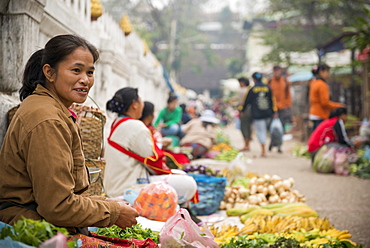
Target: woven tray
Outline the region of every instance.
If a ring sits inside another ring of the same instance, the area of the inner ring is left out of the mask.
[[[87,191],[88,194],[92,195],[96,195],[100,196],[104,194],[103,177],[104,179],[104,171],[106,163],[105,160],[95,159],[90,159],[89,158],[85,159],[85,161],[86,166],[89,167],[97,168],[101,169],[101,172],[99,174],[99,176],[96,182],[90,184],[89,188]]]
[[[77,123],[79,124],[81,133],[81,137],[83,145],[84,156],[93,159],[97,159],[102,156],[103,150],[103,146],[104,142],[103,141],[104,127],[106,120],[106,118],[102,111],[98,109],[80,105],[75,105],[71,108],[77,115]]]

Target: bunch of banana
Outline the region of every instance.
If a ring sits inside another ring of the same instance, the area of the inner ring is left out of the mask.
[[[229,243],[231,239],[239,235],[239,229],[237,226],[227,225],[223,225],[220,227],[210,226],[209,229],[214,236],[215,237],[214,240],[218,245],[226,243]]]
[[[251,234],[255,232],[262,233],[282,233],[286,232],[299,231],[303,230],[308,231],[317,229],[319,231],[321,230],[325,231],[333,228],[328,219],[322,219],[318,217],[311,217],[289,216],[269,215],[265,216],[257,215],[250,218],[247,218],[244,222],[244,227],[242,227],[240,231],[240,235]]]
[[[348,230],[343,230],[341,231],[334,228],[332,228],[330,229],[325,231],[321,231],[320,234],[320,236],[330,237],[335,238],[341,241],[348,241],[352,243],[352,244],[356,244],[355,243],[348,239],[352,238],[352,236],[353,235],[349,234]]]

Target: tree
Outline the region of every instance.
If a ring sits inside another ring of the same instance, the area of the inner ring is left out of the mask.
[[[353,27],[349,27],[344,30],[348,31],[353,32],[355,33],[346,41],[349,41],[349,46],[352,48],[356,48],[360,50],[361,51],[363,50],[370,45],[370,10],[365,8],[364,11],[367,15],[364,17],[358,17],[356,21],[353,25]]]
[[[320,1],[310,0],[269,0],[267,13],[274,17],[275,21],[271,27],[261,34],[265,44],[273,48],[263,59],[265,61],[279,63],[284,62],[289,66],[291,63],[289,54],[292,52],[308,52],[325,43],[343,32],[343,27],[352,25],[354,20],[353,16],[363,16],[364,12],[363,7],[369,4],[367,0],[324,0]]]
[[[207,2],[209,0],[173,0],[168,2],[163,8],[159,8],[154,5],[152,0],[145,0],[151,10],[151,23],[147,25],[148,29],[146,30],[140,30],[142,36],[148,36],[144,34],[150,32],[150,36],[151,42],[148,42],[151,46],[152,51],[157,57],[169,70],[171,75],[176,78],[178,71],[181,70],[183,59],[187,56],[192,56],[192,43],[201,41],[206,44],[207,42],[201,34],[197,27],[201,20],[202,14],[199,6]],[[207,53],[205,57],[209,57]],[[148,18],[145,22],[148,23]]]

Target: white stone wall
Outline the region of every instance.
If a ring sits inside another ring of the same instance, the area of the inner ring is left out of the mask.
[[[139,88],[139,93],[143,100],[151,101],[155,104],[157,112],[165,106],[169,90],[165,82],[161,65],[157,62],[155,56],[149,51],[144,57],[144,48],[141,40],[136,33],[132,33],[126,37],[118,25],[108,13],[104,13],[97,21],[90,22],[90,0],[2,0],[0,4],[1,31],[0,50],[0,145],[2,143],[6,125],[6,114],[9,109],[19,103],[18,91],[21,86],[21,77],[24,66],[31,54],[44,46],[47,41],[55,35],[73,33],[84,37],[98,48],[100,52],[100,59],[96,65],[95,84],[89,96],[95,101],[89,100],[84,104],[95,106],[94,101],[98,104],[101,109],[105,110],[105,104],[119,88],[129,86]],[[108,132],[113,116],[107,114],[107,122],[106,133]]]

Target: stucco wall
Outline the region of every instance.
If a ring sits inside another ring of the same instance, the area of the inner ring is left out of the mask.
[[[2,144],[6,125],[6,114],[9,109],[19,103],[18,91],[21,86],[21,78],[24,66],[32,53],[43,47],[48,40],[55,35],[72,33],[77,34],[85,38],[97,47],[100,52],[101,57],[96,65],[95,84],[89,95],[93,100],[88,99],[85,105],[94,106],[95,101],[104,111],[106,103],[118,89],[128,86],[139,88],[139,93],[143,100],[148,100],[154,103],[157,110],[164,108],[169,90],[164,80],[161,65],[157,62],[155,57],[150,51],[145,55],[141,38],[135,33],[125,36],[119,25],[105,12],[97,21],[91,22],[90,17],[90,0],[5,0],[0,2],[0,81],[0,144]],[[111,123],[113,116],[107,114],[107,126]]]

